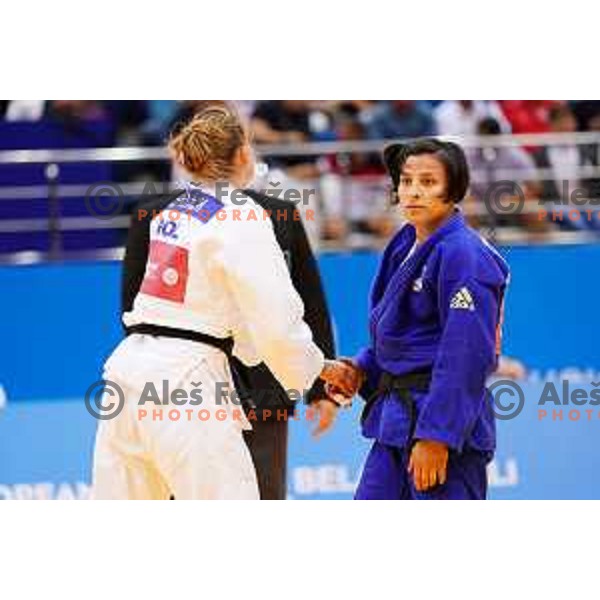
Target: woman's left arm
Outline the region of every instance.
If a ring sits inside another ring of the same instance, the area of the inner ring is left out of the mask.
[[[415,439],[430,440],[440,442],[460,452],[467,440],[486,400],[485,381],[494,368],[497,360],[497,332],[505,282],[496,266],[489,267],[489,261],[462,255],[458,251],[443,259],[440,271],[438,289],[438,308],[443,331],[434,365],[430,390],[420,410],[414,435]]]

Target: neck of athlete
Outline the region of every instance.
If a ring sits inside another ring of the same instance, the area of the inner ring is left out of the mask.
[[[251,183],[245,173],[234,173],[226,180],[221,180],[217,181],[204,179],[195,179],[194,181],[201,186],[213,189],[230,187],[234,189],[246,189]]]
[[[441,227],[448,221],[455,212],[454,206],[450,206],[449,210],[432,218],[413,223],[416,231],[416,240],[419,245],[424,242]]]

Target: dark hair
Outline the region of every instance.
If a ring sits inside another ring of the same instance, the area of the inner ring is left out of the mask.
[[[563,117],[567,115],[573,115],[572,111],[568,105],[557,105],[559,106],[554,106],[549,110],[548,115],[549,121],[553,123],[557,121]]]
[[[501,134],[501,127],[498,121],[492,117],[488,117],[481,120],[478,124],[478,133],[481,135],[497,135]]]
[[[393,202],[398,203],[397,191],[403,166],[409,157],[424,154],[431,154],[438,158],[445,168],[448,182],[448,198],[455,203],[462,202],[467,192],[470,178],[469,169],[465,155],[462,149],[458,144],[433,138],[422,138],[400,144],[393,144],[385,148],[383,155],[384,162],[393,182]]]

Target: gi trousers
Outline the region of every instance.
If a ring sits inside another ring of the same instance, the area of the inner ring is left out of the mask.
[[[214,348],[193,342],[140,335],[127,337],[105,366],[105,379],[112,381],[121,388],[124,398],[123,410],[113,419],[99,421],[93,463],[93,497],[97,499],[168,499],[172,496],[179,500],[192,499],[260,499],[254,465],[242,434],[248,423],[241,408],[227,402],[217,403],[216,384],[226,382],[233,388],[226,355]],[[182,389],[189,393],[201,382],[202,401],[201,405],[159,406],[149,402],[140,406],[139,399],[145,384],[154,383],[159,391],[163,380],[168,380],[170,389]],[[181,415],[176,421],[169,418],[170,411],[178,411]],[[148,418],[155,414],[162,410],[162,419]],[[140,419],[140,409],[145,409],[149,415]],[[187,418],[186,410],[191,410],[192,418]]]
[[[259,418],[252,422],[252,431],[244,431],[244,436],[251,454],[256,469],[261,500],[285,500],[287,495],[286,481],[288,426],[287,420],[283,419],[279,420]],[[261,416],[261,411],[256,411],[259,416]]]
[[[399,448],[382,444],[376,440],[367,457],[358,487],[355,493],[356,500],[485,500],[487,491],[487,473],[486,468],[490,454],[469,450],[460,453],[450,450],[447,469],[447,481],[442,485],[437,485],[426,491],[420,492],[415,489],[412,475],[407,471],[411,448]]]

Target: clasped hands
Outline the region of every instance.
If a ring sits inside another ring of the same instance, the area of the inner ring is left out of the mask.
[[[320,376],[325,382],[325,389],[328,396],[332,401],[341,406],[348,406],[364,382],[365,376],[364,372],[352,360],[345,358],[341,358],[336,360],[325,360],[325,364]]]

